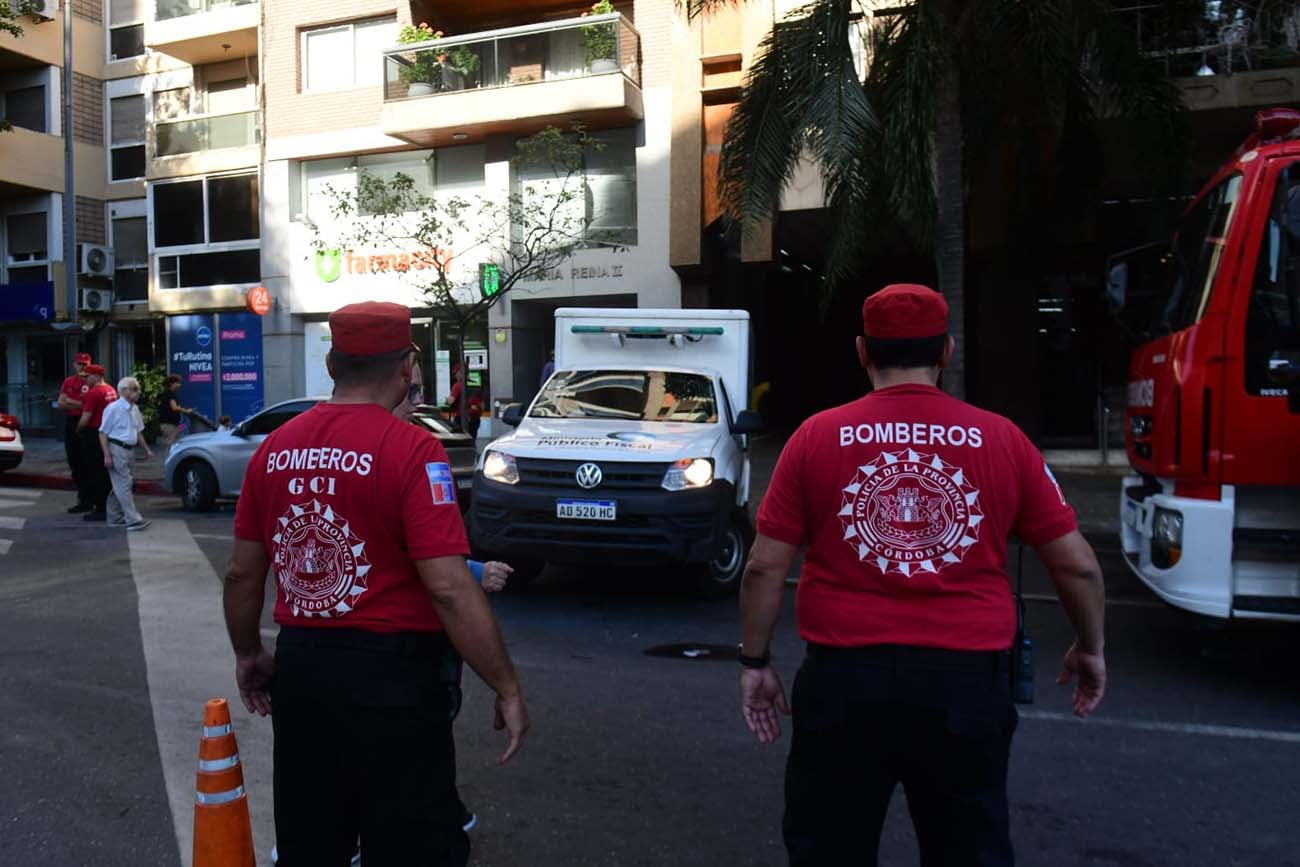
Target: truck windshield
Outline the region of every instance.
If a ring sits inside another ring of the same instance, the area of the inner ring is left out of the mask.
[[[716,423],[718,419],[715,391],[710,378],[700,374],[665,371],[584,370],[557,372],[549,381],[528,414],[534,418],[613,419],[633,421],[691,423]]]
[[[1201,198],[1185,216],[1172,249],[1164,295],[1152,332],[1157,335],[1173,333],[1189,327],[1199,321],[1208,303],[1236,210],[1241,184],[1241,175],[1233,175],[1223,181]]]

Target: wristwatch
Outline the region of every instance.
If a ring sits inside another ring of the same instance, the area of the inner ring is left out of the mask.
[[[743,642],[737,647],[737,659],[743,667],[755,669],[759,669],[766,668],[771,662],[771,655],[770,648],[766,650],[762,656],[749,656],[744,653],[743,648]]]

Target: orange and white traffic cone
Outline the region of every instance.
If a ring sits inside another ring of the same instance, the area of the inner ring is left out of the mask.
[[[256,867],[250,817],[236,740],[232,727],[228,704],[225,699],[213,699],[206,703],[204,711],[203,734],[200,742],[196,789],[193,842],[193,867]]]

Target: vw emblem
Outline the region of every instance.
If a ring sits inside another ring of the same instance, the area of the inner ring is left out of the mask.
[[[575,478],[578,485],[585,489],[595,488],[601,483],[603,476],[601,469],[595,463],[584,463],[579,466],[575,473]]]

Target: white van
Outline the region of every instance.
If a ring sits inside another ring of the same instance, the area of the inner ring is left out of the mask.
[[[546,562],[607,566],[642,563],[687,564],[701,594],[715,599],[738,589],[753,532],[747,510],[750,472],[747,435],[758,431],[762,420],[743,409],[749,387],[750,329],[747,311],[721,310],[560,308],[556,313],[555,372],[526,410],[517,404],[502,414],[502,422],[518,429],[488,444],[475,472],[469,526],[475,551],[507,560],[517,569],[512,582],[523,583],[535,576]]]

